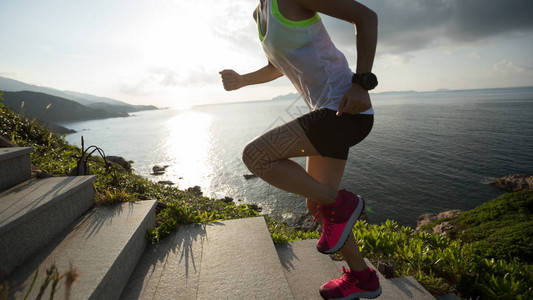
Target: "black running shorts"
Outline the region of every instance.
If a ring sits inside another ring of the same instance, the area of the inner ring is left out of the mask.
[[[309,140],[315,148],[322,156],[347,160],[350,147],[362,141],[370,132],[373,126],[374,116],[363,114],[352,114],[344,113],[340,116],[337,116],[335,111],[328,109],[322,108],[309,113],[297,118],[297,121],[304,130]]]

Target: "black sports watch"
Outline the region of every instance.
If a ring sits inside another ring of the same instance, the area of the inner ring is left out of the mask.
[[[356,83],[357,84],[366,90],[371,90],[375,88],[378,84],[378,81],[376,75],[370,72],[365,72],[367,73],[357,74],[357,73],[352,76],[352,83]]]

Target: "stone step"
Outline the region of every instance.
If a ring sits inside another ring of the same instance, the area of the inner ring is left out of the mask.
[[[327,255],[322,254],[316,250],[316,246],[317,240],[305,240],[281,244],[277,246],[279,256],[293,294],[295,299],[322,299],[319,293],[320,286],[331,280],[342,276],[342,267],[349,268],[345,261],[334,261]],[[382,289],[382,293],[379,299],[388,300],[397,300],[410,299],[404,294],[393,284],[385,278],[381,273],[377,272]],[[365,258],[366,264],[375,269],[375,267]]]
[[[94,195],[93,186],[94,176],[81,176],[77,177],[54,177],[43,179],[32,179],[11,188],[0,193],[0,241],[0,270],[11,270],[38,251],[66,227],[76,220],[94,204]]]
[[[325,255],[317,251],[316,246],[317,240],[305,240],[279,244],[276,247],[280,261],[292,292],[293,297],[298,300],[315,299],[319,300],[323,298],[319,295],[319,288],[325,283],[335,278],[340,277],[342,273],[332,260],[329,255]]]
[[[60,273],[65,272],[72,265],[81,275],[78,282],[71,287],[70,299],[118,299],[134,268],[146,247],[146,234],[147,228],[155,226],[155,214],[156,200],[143,201],[117,204],[112,206],[101,206],[93,208],[75,222],[30,260],[9,276],[10,299],[23,299],[32,283],[36,270],[39,270],[39,276],[30,294],[29,299],[35,299],[39,291],[40,286],[44,279],[45,270],[55,263]],[[56,293],[60,297],[66,294],[64,282]],[[50,286],[42,298],[50,299]]]
[[[406,295],[409,297],[408,299],[432,300],[437,299],[432,295],[419,283],[411,276],[406,277],[402,277],[389,279],[393,284]]]
[[[257,217],[196,225],[180,226],[178,230],[157,244],[148,247],[124,290],[121,299],[293,299],[289,286],[267,227],[263,217]]]
[[[10,188],[31,178],[31,169],[30,154],[34,149],[30,147],[9,147],[7,148],[0,148],[0,191]]]

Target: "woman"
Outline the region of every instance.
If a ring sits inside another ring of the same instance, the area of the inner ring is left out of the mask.
[[[220,71],[224,87],[228,92],[245,86],[268,82],[285,75],[294,85],[312,112],[269,131],[251,141],[243,150],[243,160],[250,171],[270,184],[286,191],[306,197],[308,209],[322,222],[322,233],[317,245],[318,252],[329,253],[340,251],[351,270],[343,269],[344,275],[325,284],[319,290],[324,299],[375,298],[381,294],[381,288],[375,271],[368,267],[361,256],[351,230],[365,206],[361,197],[345,190],[338,190],[345,166],[349,148],[363,140],[370,133],[373,123],[373,111],[368,91],[377,85],[377,78],[371,73],[377,41],[377,16],[373,11],[353,0],[260,0],[260,4],[254,13],[262,46],[268,61],[266,66],[254,72],[241,75],[232,70]],[[355,75],[349,68],[346,58],[332,43],[323,25],[318,12],[353,23],[357,29],[357,67]],[[288,158],[307,156],[306,170]]]

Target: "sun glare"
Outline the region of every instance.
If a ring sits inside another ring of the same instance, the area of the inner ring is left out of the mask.
[[[185,110],[184,112],[178,114],[167,122],[166,127],[168,133],[165,149],[168,158],[173,167],[169,169],[167,175],[173,179],[172,181],[179,182],[181,188],[187,188],[195,185],[204,186],[209,186],[208,178],[204,175],[211,174],[212,167],[208,156],[210,144],[210,129],[212,121],[212,117],[207,114]],[[184,179],[178,180],[181,176]]]

